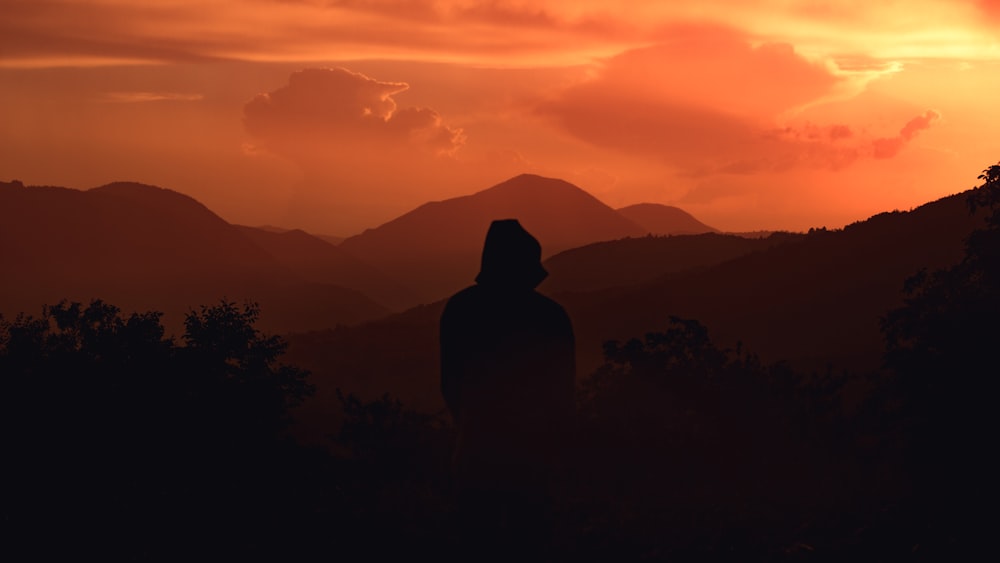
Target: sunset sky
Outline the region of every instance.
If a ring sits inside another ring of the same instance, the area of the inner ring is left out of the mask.
[[[910,207],[975,186],[979,172],[1000,158],[1000,0],[725,0],[690,2],[635,1],[225,0],[0,0],[0,180],[84,188],[124,179],[158,185],[193,196],[232,223],[303,228],[321,234],[349,235],[379,224],[424,202],[472,193],[524,172],[564,178],[615,207],[646,201],[677,205],[717,228],[733,231],[838,227],[883,211]]]

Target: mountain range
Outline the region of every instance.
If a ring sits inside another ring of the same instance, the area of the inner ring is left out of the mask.
[[[424,303],[441,299],[472,283],[478,271],[483,242],[490,223],[495,219],[515,218],[540,241],[544,256],[593,242],[646,235],[647,231],[578,187],[561,180],[524,174],[474,194],[438,202],[431,202],[378,227],[346,239],[340,246],[398,279],[405,279]]]
[[[131,182],[117,182],[85,191],[47,186],[26,187],[19,182],[0,183],[0,258],[8,271],[0,284],[0,313],[39,312],[41,306],[65,299],[84,301],[100,297],[127,310],[161,310],[169,327],[177,328],[185,311],[220,299],[257,301],[263,306],[262,326],[275,331],[312,330],[360,322],[440,299],[472,282],[476,274],[482,242],[492,219],[516,217],[541,240],[546,256],[565,249],[604,240],[647,235],[647,230],[573,185],[559,180],[524,174],[472,195],[426,204],[394,220],[345,240],[271,226],[253,227],[230,224],[191,197],[167,189]],[[680,216],[677,230],[689,229],[693,218]]]
[[[359,291],[306,275],[287,265],[291,257],[276,258],[238,227],[231,225],[188,196],[157,187],[123,181],[84,191],[53,187],[25,187],[16,183],[0,184],[0,261],[6,269],[0,283],[0,311],[9,316],[21,312],[38,314],[43,304],[54,304],[63,299],[87,302],[98,297],[127,311],[157,310],[165,313],[165,325],[178,331],[184,314],[190,310],[225,299],[233,301],[257,301],[262,307],[261,326],[273,331],[316,329],[373,319],[385,315],[388,310]]]

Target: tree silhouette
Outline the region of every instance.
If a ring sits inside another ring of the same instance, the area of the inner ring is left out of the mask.
[[[59,535],[66,543],[41,541],[39,549],[92,548],[107,552],[156,549],[157,556],[199,541],[212,541],[230,551],[266,541],[254,535],[273,523],[289,500],[295,457],[281,431],[289,421],[289,409],[310,393],[305,371],[278,363],[285,344],[276,337],[263,335],[253,327],[260,311],[254,303],[239,307],[226,301],[188,313],[183,347],[164,335],[159,312],[136,313],[124,318],[116,307],[98,300],[86,305],[64,302],[44,308],[40,318],[20,314],[12,321],[0,320],[0,376],[4,451],[8,473],[3,482],[2,519],[16,531]],[[180,535],[185,541],[166,541]]]
[[[226,419],[217,421],[238,432],[245,432],[251,429],[261,433],[277,432],[287,426],[289,409],[297,405],[315,389],[306,382],[307,372],[291,366],[281,365],[277,361],[288,345],[278,337],[262,335],[254,326],[260,315],[259,305],[249,303],[240,308],[235,303],[223,301],[215,306],[202,306],[199,312],[190,311],[185,320],[184,346],[176,349],[181,364],[190,368],[187,372],[197,374],[198,381],[191,382],[193,388],[206,397],[213,412],[225,414]]]
[[[897,405],[896,430],[905,440],[901,444],[919,513],[942,541],[941,549],[951,554],[976,525],[972,507],[973,499],[981,499],[995,478],[989,471],[983,445],[993,441],[995,398],[997,390],[996,344],[1000,339],[1000,165],[992,165],[978,177],[984,182],[968,194],[969,211],[985,215],[985,226],[973,232],[967,240],[964,259],[952,267],[932,272],[922,271],[906,281],[904,306],[889,312],[881,321],[886,343],[885,363],[895,376],[885,387],[889,406]]]
[[[904,288],[906,294],[905,305],[889,313],[883,320],[883,330],[887,344],[886,362],[889,367],[906,375],[903,383],[914,393],[935,398],[938,385],[952,385],[942,374],[951,372],[962,378],[970,378],[979,373],[992,373],[992,362],[984,361],[997,336],[997,320],[1000,309],[1000,165],[993,165],[978,177],[985,182],[969,194],[969,205],[972,212],[987,209],[986,226],[973,232],[967,240],[965,256],[961,262],[952,267],[929,273],[925,270],[908,279]]]
[[[721,349],[712,342],[706,327],[697,321],[672,317],[664,331],[647,334],[643,339],[605,343],[605,364],[583,384],[580,400],[582,436],[575,465],[582,484],[576,511],[593,516],[610,515],[608,520],[578,524],[598,531],[605,536],[582,539],[614,546],[603,556],[611,560],[634,549],[633,559],[643,559],[645,551],[686,560],[710,557],[712,550],[733,551],[750,560],[763,557],[777,545],[792,546],[800,538],[802,523],[828,508],[843,489],[823,486],[833,474],[846,471],[834,446],[821,431],[838,424],[840,378],[829,375],[808,377],[795,373],[782,363],[767,365],[743,349]]]
[[[968,237],[964,259],[952,267],[932,272],[922,271],[906,281],[904,306],[889,312],[883,320],[882,326],[886,341],[886,364],[898,377],[897,383],[903,399],[904,416],[924,442],[924,451],[935,450],[945,457],[970,446],[966,439],[977,439],[985,421],[982,417],[996,387],[994,349],[1000,335],[1000,219],[1000,164],[986,169],[979,177],[984,182],[969,194],[970,212],[986,210],[985,227],[975,231]]]

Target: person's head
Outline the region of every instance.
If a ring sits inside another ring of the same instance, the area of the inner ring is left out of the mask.
[[[492,221],[487,233],[482,254],[481,270],[476,279],[477,283],[484,286],[522,288],[535,288],[548,274],[541,264],[541,247],[538,241],[520,225],[517,219],[505,219]]]

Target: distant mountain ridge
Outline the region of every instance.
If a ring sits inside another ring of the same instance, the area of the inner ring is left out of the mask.
[[[292,231],[306,232],[299,229],[287,228],[270,225],[259,225],[252,227],[248,227],[271,233],[276,233],[280,234]],[[340,244],[346,238],[341,236],[312,233],[307,233],[311,236],[322,240],[335,246]]]
[[[967,192],[936,200],[908,212],[883,213],[836,231],[816,230],[808,234],[783,234],[773,241],[748,240],[767,245],[732,257],[716,254],[717,261],[659,274],[652,268],[639,267],[643,281],[608,287],[606,278],[597,280],[599,288],[542,289],[566,307],[576,332],[578,375],[587,375],[600,365],[604,341],[643,338],[646,333],[663,330],[670,315],[702,321],[720,347],[743,345],[767,362],[786,360],[801,370],[851,369],[860,374],[879,369],[883,347],[878,321],[886,311],[901,304],[904,280],[924,268],[937,269],[957,262],[963,254],[964,242],[973,229],[982,225],[982,216],[970,216],[966,202]],[[313,372],[318,391],[316,402],[306,408],[323,413],[337,388],[353,390],[373,398],[390,391],[406,403],[432,410],[440,407],[437,325],[445,301],[439,301],[379,320],[339,330],[290,335],[289,357]],[[591,253],[610,269],[623,267],[615,262],[655,261],[658,252],[686,252],[682,247],[691,242],[693,249],[714,237],[731,244],[733,236],[699,235],[611,241],[575,249],[546,261],[558,286],[563,273],[562,257],[572,266],[578,258]],[[391,358],[383,358],[379,352],[387,341],[398,343]],[[681,247],[657,246],[666,240]]]
[[[701,268],[710,267],[730,259],[767,249],[806,235],[777,233],[765,238],[748,238],[736,235],[709,232],[695,235],[651,236],[595,243],[565,251],[549,258],[544,264],[550,275],[538,289],[551,293],[570,291],[579,292],[635,285],[673,274],[679,274]]]
[[[542,242],[544,256],[595,242],[645,236],[650,232],[578,187],[558,179],[523,174],[474,194],[426,204],[382,225],[345,240],[272,226],[254,227],[231,225],[193,198],[168,189],[134,182],[115,182],[85,191],[54,187],[26,187],[20,182],[1,183],[0,256],[13,270],[0,288],[10,290],[0,300],[0,311],[30,310],[63,297],[84,300],[98,295],[125,307],[178,310],[211,301],[210,296],[256,299],[265,303],[265,316],[286,317],[273,326],[285,329],[321,328],[373,318],[394,311],[439,299],[471,283],[476,275],[485,232],[493,219],[516,218]],[[701,224],[681,210],[669,208],[688,227]],[[306,304],[309,298],[317,299],[313,307]]]
[[[677,207],[651,203],[642,203],[620,208],[616,210],[622,215],[642,227],[649,233],[655,235],[667,235],[698,234],[719,232],[718,230],[703,223],[687,212]]]
[[[904,281],[922,269],[938,269],[956,263],[964,253],[964,241],[975,228],[983,225],[983,214],[970,215],[965,192],[927,203],[910,211],[881,213],[838,230],[817,229],[806,235],[790,236],[787,242],[679,275],[665,275],[630,288],[608,288],[584,294],[562,294],[573,320],[581,325],[579,345],[589,357],[580,359],[584,365],[594,366],[599,360],[600,344],[606,340],[635,337],[661,328],[669,315],[697,319],[711,329],[717,342],[734,347],[740,340],[767,361],[786,360],[803,369],[849,368],[859,370],[878,370],[884,345],[878,320],[890,309],[902,305]]]
[[[42,304],[52,304],[64,298],[86,302],[97,297],[127,310],[157,310],[165,312],[167,322],[175,329],[185,311],[225,299],[259,301],[262,307],[262,326],[270,330],[300,330],[362,321],[384,315],[388,311],[358,291],[326,283],[312,282],[288,268],[234,227],[190,197],[162,188],[137,183],[117,182],[85,191],[53,187],[28,187],[13,182],[0,185],[0,261],[6,268],[0,283],[0,310],[8,316],[19,312],[38,313]]]
[[[425,204],[383,225],[347,239],[339,246],[360,257],[397,279],[408,279],[424,303],[440,299],[472,283],[479,268],[479,259],[486,232],[492,220],[515,218],[540,241],[544,256],[593,242],[646,235],[645,230],[581,189],[565,181],[528,174],[523,174],[471,195]]]
[[[246,236],[280,263],[310,282],[328,283],[358,290],[391,310],[401,310],[416,298],[412,291],[344,250],[316,236],[300,230],[267,230],[257,227],[235,226]]]

